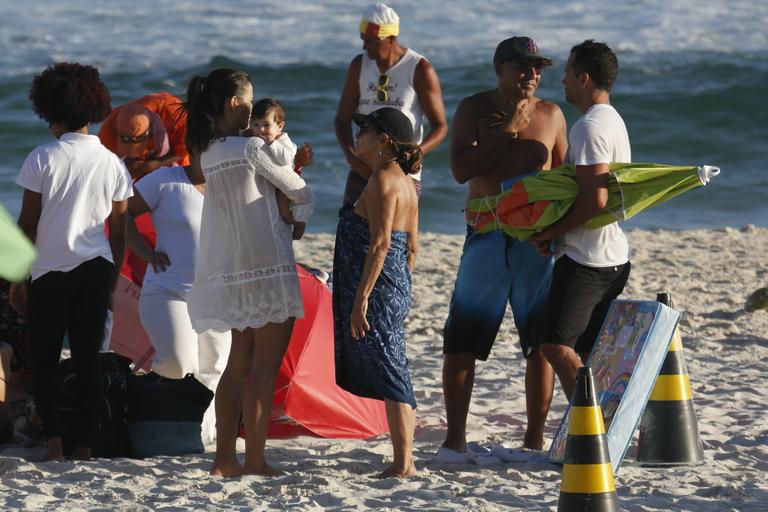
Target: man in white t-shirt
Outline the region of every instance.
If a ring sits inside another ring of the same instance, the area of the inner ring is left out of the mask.
[[[540,252],[548,253],[554,240],[557,259],[550,291],[539,326],[538,339],[543,353],[557,374],[567,396],[572,395],[578,370],[589,355],[611,302],[622,292],[630,271],[628,242],[617,222],[595,230],[586,229],[583,225],[604,208],[608,197],[607,181],[610,162],[631,162],[631,150],[624,121],[610,103],[610,92],[618,73],[618,60],[607,44],[587,40],[571,49],[563,80],[566,101],[579,108],[583,115],[572,127],[569,134],[569,161],[576,166],[576,175],[579,191],[572,207],[562,219],[530,238]]]

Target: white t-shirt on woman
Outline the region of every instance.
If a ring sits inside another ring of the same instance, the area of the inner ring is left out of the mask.
[[[113,153],[103,146],[97,136],[68,132],[55,141],[36,147],[27,157],[16,180],[18,185],[28,190],[42,194],[42,211],[37,227],[36,246],[39,255],[32,268],[31,275],[34,280],[51,271],[67,272],[85,262],[100,256],[113,263],[112,253],[105,231],[105,221],[112,212],[112,201],[124,201],[133,195],[130,174],[121,160]]]
[[[152,267],[148,264],[144,279],[144,284],[176,292],[186,292],[192,287],[199,243],[199,237],[204,195],[190,181],[183,167],[175,166],[160,168],[146,175],[134,184],[134,188],[141,196],[151,211],[151,216],[157,235],[156,250],[167,254],[171,263],[164,272],[155,273]]]

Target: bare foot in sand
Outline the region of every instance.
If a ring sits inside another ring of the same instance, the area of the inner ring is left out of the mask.
[[[222,461],[214,460],[210,473],[213,476],[233,477],[242,476],[245,472],[243,468],[235,458],[234,460]]]
[[[62,437],[52,437],[48,439],[47,446],[47,461],[63,462],[65,460],[64,457],[62,441]]]
[[[524,437],[524,441],[523,445],[525,449],[539,451],[543,450],[544,441],[543,436],[543,432],[535,434],[530,434],[526,432]]]
[[[265,461],[261,466],[257,467],[250,467],[246,466],[244,469],[244,474],[253,475],[257,475],[271,477],[279,476],[284,474],[284,472],[271,467]]]
[[[408,478],[416,475],[417,471],[413,462],[411,460],[410,464],[405,466],[399,465],[396,466],[394,463],[381,473],[375,477],[381,479],[392,478]]]

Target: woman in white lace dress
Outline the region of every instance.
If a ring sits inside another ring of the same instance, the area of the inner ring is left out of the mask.
[[[218,68],[204,78],[196,76],[190,81],[187,94],[187,147],[199,153],[207,187],[203,208],[199,250],[194,283],[188,298],[188,307],[193,326],[199,333],[211,329],[232,332],[232,345],[227,365],[216,390],[217,448],[211,474],[233,476],[243,474],[274,475],[278,473],[266,463],[264,452],[275,377],[287,348],[295,317],[303,317],[303,307],[292,247],[292,228],[281,219],[276,205],[275,190],[279,189],[291,200],[291,211],[296,222],[306,222],[313,209],[313,196],[304,181],[288,166],[276,165],[262,139],[239,137],[239,132],[248,127],[253,99],[252,85],[246,72]],[[236,456],[235,444],[241,409],[246,433],[245,463],[241,465]],[[248,374],[253,377],[242,397]]]

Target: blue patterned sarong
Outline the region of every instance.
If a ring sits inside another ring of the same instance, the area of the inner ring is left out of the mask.
[[[366,318],[371,328],[361,340],[352,338],[350,328],[350,317],[356,293],[362,277],[365,260],[370,244],[370,232],[367,220],[353,212],[351,208],[346,208],[341,211],[336,237],[333,271],[333,301],[335,346],[336,382],[342,388],[358,396],[382,400],[387,399],[417,407],[409,375],[403,323],[411,306],[411,277],[408,266],[407,232],[393,232],[389,251],[386,256],[382,270],[369,297],[367,314]]]

